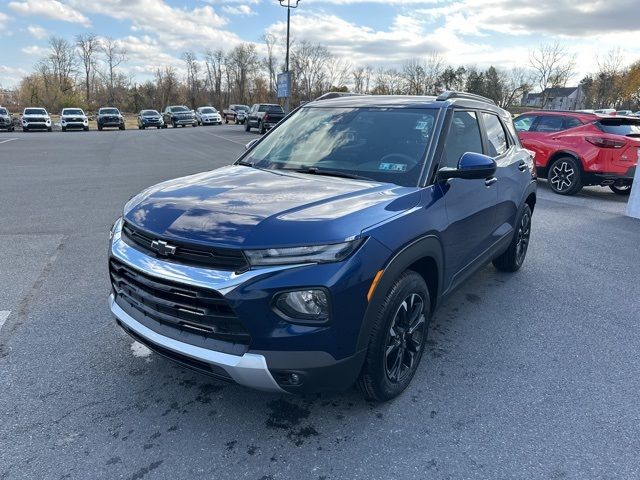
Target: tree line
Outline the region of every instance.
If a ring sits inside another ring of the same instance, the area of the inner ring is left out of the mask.
[[[134,112],[146,108],[160,109],[169,104],[185,104],[193,108],[209,104],[223,109],[231,103],[277,102],[277,75],[284,70],[283,40],[270,34],[263,35],[261,53],[255,43],[242,43],[226,52],[221,49],[206,49],[201,52],[185,51],[181,56],[183,68],[179,70],[174,66],[158,67],[151,73],[152,78],[139,83],[134,76],[124,73],[129,54],[117,40],[99,37],[91,33],[76,36],[74,42],[54,36],[49,39],[48,52],[35,66],[33,72],[22,79],[15,93],[20,106],[39,105],[56,112],[65,107],[80,106],[91,112],[101,106],[116,106],[125,111]],[[485,96],[507,109],[520,105],[523,96],[530,92],[565,86],[574,76],[576,59],[559,43],[541,45],[532,51],[522,66],[506,69],[491,67],[482,69],[472,65],[454,66],[441,54],[429,51],[422,57],[409,60],[396,67],[378,68],[353,64],[348,60],[335,55],[323,44],[303,40],[292,42],[290,68],[292,79],[291,104],[295,106],[329,91],[351,91],[356,93],[421,95],[434,94],[446,90],[460,90]],[[625,68],[620,50],[611,52],[598,62],[598,70],[580,80],[586,97],[586,108],[640,108],[640,61]],[[543,97],[543,106],[549,100]]]

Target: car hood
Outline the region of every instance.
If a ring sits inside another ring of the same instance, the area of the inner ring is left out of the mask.
[[[125,207],[124,216],[127,221],[149,232],[168,238],[190,242],[234,247],[257,248],[294,245],[336,243],[357,235],[365,228],[388,219],[415,206],[419,201],[420,193],[417,188],[396,186],[391,184],[303,174],[266,171],[244,166],[231,166],[204,173],[165,182],[150,188],[131,199]]]
[[[67,114],[69,115],[65,115],[61,116],[61,119],[76,118],[86,119],[88,118],[84,115],[78,114],[79,115]]]

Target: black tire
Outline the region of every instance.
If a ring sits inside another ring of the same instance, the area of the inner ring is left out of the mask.
[[[15,127],[11,126],[13,127],[9,127],[8,130],[8,132],[13,132],[15,131]]]
[[[52,132],[52,127],[48,127],[47,130],[47,132]]]
[[[225,124],[228,124],[229,122],[228,118],[225,114]]]
[[[103,128],[99,123],[97,127],[100,132],[101,130],[102,132]]]
[[[172,120],[172,126],[173,128],[177,128],[177,124],[176,124],[175,120]]]
[[[61,127],[61,131],[64,132],[66,132],[67,128],[66,130],[66,127]]]
[[[366,398],[378,401],[388,401],[404,391],[415,374],[425,348],[430,314],[430,298],[428,289],[423,278],[414,271],[407,270],[397,279],[389,290],[379,310],[373,326],[363,367],[357,382],[359,388]]]
[[[167,124],[163,124],[162,128],[165,129],[167,128]]]
[[[251,128],[248,122],[246,122],[245,125],[245,130],[246,132],[250,132]]]
[[[619,185],[621,186],[613,185],[609,185],[609,187],[613,193],[623,196],[627,196],[630,194],[631,188],[631,184],[626,184],[628,185]]]
[[[263,122],[260,122],[259,125],[259,130],[260,134],[264,135],[266,132],[266,128]]]
[[[23,132],[28,132],[29,130],[29,128],[27,127],[22,127]]]
[[[125,126],[123,125],[121,126],[119,126],[119,130],[125,130]]]
[[[89,131],[89,127],[87,126],[88,127],[83,127],[83,131]]]
[[[583,188],[582,179],[582,171],[578,162],[573,157],[561,157],[554,161],[549,167],[547,176],[549,185],[553,192],[562,195],[575,195]]]
[[[515,231],[510,244],[507,250],[492,262],[495,268],[501,271],[510,272],[514,272],[520,269],[525,260],[530,238],[532,213],[528,204],[524,204],[517,218]]]
[[[197,123],[193,123],[192,126],[193,128],[194,126],[194,128],[198,126],[198,124]]]

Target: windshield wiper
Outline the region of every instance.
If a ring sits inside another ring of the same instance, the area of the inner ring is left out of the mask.
[[[239,165],[253,167],[254,167],[254,163],[249,161],[241,160],[239,160],[234,164]]]
[[[300,173],[319,175],[338,177],[342,178],[357,179],[362,180],[373,181],[373,179],[369,177],[353,174],[335,170],[329,170],[319,169],[316,167],[308,167],[304,168],[283,168],[279,170],[285,170],[294,171]]]

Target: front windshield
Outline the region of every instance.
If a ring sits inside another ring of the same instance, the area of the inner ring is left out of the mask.
[[[103,108],[105,109],[100,109],[99,114],[111,114],[118,115],[119,113],[119,111],[115,108]]]
[[[142,111],[142,116],[148,117],[159,116],[159,114],[157,111],[153,110],[146,110]]]
[[[302,108],[260,142],[243,161],[253,163],[257,168],[298,170],[331,171],[406,186],[416,186],[422,169],[425,151],[433,130],[437,109],[349,108]]]
[[[26,108],[24,112],[25,115],[46,115],[46,111],[44,109],[34,108]]]
[[[80,109],[65,109],[62,111],[62,115],[84,115],[83,111]]]
[[[174,112],[185,112],[190,111],[187,107],[183,106],[179,106],[175,107],[172,107],[171,111]]]
[[[204,114],[209,114],[216,113],[217,110],[213,108],[203,108],[199,111]]]
[[[236,105],[236,110],[244,111],[248,111],[250,108],[249,106],[243,105],[238,105],[237,107]]]

